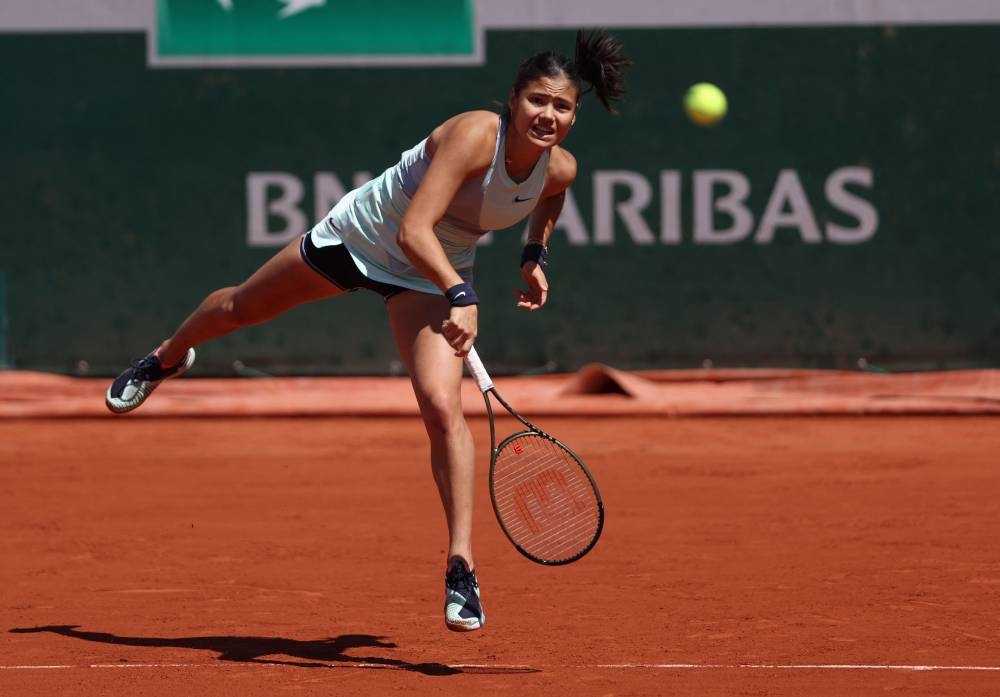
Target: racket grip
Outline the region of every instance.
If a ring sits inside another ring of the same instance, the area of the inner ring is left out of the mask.
[[[477,383],[480,390],[484,393],[493,388],[493,383],[474,347],[473,347],[465,357],[465,361],[470,373]]]

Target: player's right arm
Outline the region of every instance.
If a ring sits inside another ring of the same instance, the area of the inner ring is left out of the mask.
[[[428,139],[427,148],[432,160],[403,218],[396,241],[413,266],[443,291],[464,282],[452,266],[434,232],[434,226],[443,216],[449,204],[464,181],[486,170],[492,160],[496,139],[497,115],[490,112],[477,111],[464,113],[450,119],[434,130]],[[477,332],[478,313],[476,304],[451,308],[449,319],[442,328],[446,339],[459,355],[465,355],[474,342]]]

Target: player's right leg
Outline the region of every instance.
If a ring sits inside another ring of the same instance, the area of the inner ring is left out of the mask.
[[[122,413],[130,411],[141,405],[162,381],[184,373],[194,361],[194,346],[229,333],[241,327],[263,323],[300,304],[338,295],[346,292],[313,269],[304,259],[300,250],[301,238],[297,238],[277,253],[244,282],[237,286],[222,288],[208,295],[171,336],[146,357],[134,362],[112,383],[106,395],[106,404],[111,411]]]
[[[461,392],[463,363],[441,333],[441,323],[449,317],[450,306],[443,296],[410,291],[393,296],[387,303],[391,323],[401,358],[408,371],[424,424],[430,440],[432,472],[444,507],[449,536],[448,554],[445,581],[444,617],[447,628],[456,631],[471,631],[484,627],[485,619],[472,553],[472,524],[475,488],[475,451],[471,432],[463,414]]]

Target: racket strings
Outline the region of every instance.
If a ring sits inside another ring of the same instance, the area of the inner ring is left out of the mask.
[[[571,558],[588,549],[599,532],[601,523],[601,508],[592,483],[573,455],[552,440],[535,434],[527,434],[508,441],[497,455],[493,475],[493,494],[499,516],[512,540],[530,554],[540,559],[555,562]]]

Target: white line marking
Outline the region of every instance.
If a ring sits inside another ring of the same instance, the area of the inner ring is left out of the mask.
[[[576,669],[643,670],[766,670],[781,671],[785,670],[898,671],[967,671],[1000,672],[1000,666],[950,665],[853,664],[702,664],[680,663],[676,664],[638,663],[538,666],[519,664],[493,664],[464,663],[446,665],[451,669],[509,670],[514,671],[533,670]],[[84,669],[159,668],[213,668],[270,667],[295,668],[295,664],[281,663],[228,661],[215,663],[128,663],[73,665],[0,665],[0,670],[52,670],[80,668]],[[324,664],[332,668],[371,668],[405,670],[407,666],[394,664],[337,662]]]
[[[145,664],[133,663],[116,663],[114,664],[92,664],[85,667],[90,668],[99,668],[97,669],[118,668],[183,668],[199,666],[214,667],[218,666],[215,664],[195,664],[173,663],[149,663]]]
[[[447,664],[447,667],[455,669],[469,668],[470,669],[486,669],[509,670],[540,670],[539,666],[533,666],[525,664],[486,664],[464,663],[462,664]]]
[[[593,668],[621,669],[701,670],[713,669],[718,670],[857,670],[918,671],[1000,671],[1000,666],[929,665],[869,664],[596,664]]]

